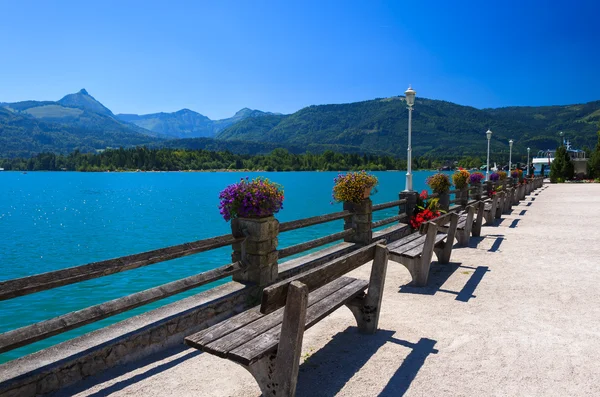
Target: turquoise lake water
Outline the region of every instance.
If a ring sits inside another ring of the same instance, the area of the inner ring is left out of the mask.
[[[41,273],[230,233],[230,226],[220,216],[218,209],[218,194],[222,189],[244,177],[264,176],[285,187],[284,209],[275,216],[282,222],[339,211],[342,204],[331,204],[331,190],[336,172],[128,173],[0,172],[0,281]],[[183,278],[230,262],[230,246],[220,249],[22,297],[0,302],[0,333]],[[0,355],[0,363],[13,359],[193,294],[211,287],[205,286]],[[405,172],[374,172],[380,181],[378,191],[372,198],[375,204],[399,199],[398,194],[405,186]],[[342,220],[280,234],[279,245],[283,247],[343,230]],[[426,189],[425,178],[434,172],[418,171],[413,176],[414,190]],[[375,213],[374,220],[396,215],[397,207]]]

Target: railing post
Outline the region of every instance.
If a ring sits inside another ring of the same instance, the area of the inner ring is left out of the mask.
[[[492,192],[494,189],[494,183],[491,181],[486,181],[485,184],[485,188],[488,198],[491,198],[492,194]]]
[[[399,193],[399,200],[406,200],[406,204],[399,206],[399,215],[407,214],[407,219],[406,217],[405,223],[409,224],[410,218],[414,213],[416,206],[418,193],[415,191],[403,191]]]
[[[479,201],[482,199],[483,191],[483,186],[480,180],[478,183],[472,185],[473,188],[475,193],[475,200]]]
[[[441,209],[445,211],[449,211],[449,207],[450,205],[449,200],[450,202],[450,196],[448,192],[444,192],[439,194],[439,199],[438,203],[440,208]]]
[[[465,209],[468,204],[469,198],[469,189],[468,185],[460,190],[461,198],[460,205]]]
[[[350,215],[344,218],[344,230],[353,228],[355,233],[345,238],[344,241],[364,245],[370,244],[372,240],[372,203],[371,199],[367,198],[358,203],[344,202],[343,205],[343,209],[352,213]]]
[[[266,285],[275,281],[278,275],[278,256],[277,247],[278,243],[279,223],[273,216],[262,218],[236,218],[231,222],[232,234],[236,237],[246,237],[245,242],[235,243],[232,246],[233,250],[232,257],[232,262],[241,261],[246,265],[245,269],[233,275],[233,280],[238,282],[247,283],[252,283],[260,285]]]

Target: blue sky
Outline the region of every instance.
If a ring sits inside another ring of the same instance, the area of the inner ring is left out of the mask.
[[[600,13],[600,1],[582,0],[560,1],[363,1],[291,0],[269,1],[56,1],[0,0],[0,101],[10,102],[30,99],[54,100],[83,88],[116,113],[148,113],[189,108],[214,119],[228,117],[243,107],[286,113],[314,104],[344,103],[402,94],[410,83],[420,96],[482,108],[516,105],[543,105],[579,103],[600,99],[600,30],[597,26]]]

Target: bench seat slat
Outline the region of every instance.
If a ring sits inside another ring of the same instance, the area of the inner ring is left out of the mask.
[[[365,291],[368,286],[368,281],[356,279],[351,283],[323,299],[320,300],[307,309],[305,329],[308,329],[322,319],[340,307]],[[281,329],[281,324],[280,324],[250,340],[246,343],[229,352],[226,358],[244,365],[248,365],[266,355],[276,350],[279,340]]]
[[[405,252],[417,247],[421,250],[426,240],[426,235],[419,235],[418,238],[414,239],[411,241],[401,246],[399,246],[389,250],[391,256],[392,255],[401,255]],[[418,234],[420,233],[416,233],[414,234]]]
[[[423,250],[423,246],[418,246],[416,247],[415,247],[410,250],[403,252],[401,255],[406,257],[413,258],[417,257],[421,255]],[[442,241],[447,237],[447,234],[443,233],[438,233],[440,234],[437,234],[435,239],[434,246],[436,245]]]
[[[390,242],[387,246],[390,251],[402,246],[403,246],[412,241],[422,236],[417,232],[410,234],[400,239],[393,242]]]
[[[269,314],[265,315],[255,321],[247,324],[226,335],[203,346],[202,350],[216,355],[222,357],[226,357],[228,352],[276,326],[281,325],[283,319],[284,307],[282,307]],[[342,288],[354,282],[355,278],[343,276],[309,294],[308,307],[313,305]]]

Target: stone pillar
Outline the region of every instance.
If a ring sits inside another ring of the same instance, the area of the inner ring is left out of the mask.
[[[449,207],[450,203],[449,204],[450,198],[450,194],[449,196],[448,192],[444,192],[446,193],[440,193],[439,195],[439,199],[438,203],[440,208],[441,209],[445,211],[449,211]]]
[[[486,181],[484,186],[487,194],[488,198],[491,198],[491,193],[494,189],[494,183],[491,181]]]
[[[479,200],[478,201],[482,199],[483,191],[483,186],[481,182],[481,181],[476,184],[472,184],[472,186],[475,196],[475,200]]]
[[[406,213],[409,217],[404,221],[408,224],[411,216],[413,215],[416,207],[418,194],[416,191],[402,191],[399,195],[399,199],[401,200],[405,199],[407,201],[406,204],[399,206],[399,215],[402,215]]]
[[[344,230],[354,228],[355,232],[354,234],[345,238],[344,241],[354,243],[365,245],[370,244],[372,240],[372,203],[371,199],[365,199],[358,203],[344,202],[343,209],[351,212],[352,214],[344,218]]]
[[[232,244],[233,251],[232,256],[232,262],[241,261],[245,262],[246,266],[244,270],[233,275],[233,280],[242,283],[254,283],[262,286],[273,282],[277,279],[278,273],[278,256],[277,247],[278,243],[279,223],[273,216],[262,218],[236,218],[231,222],[232,234],[236,237],[246,237],[245,242]]]
[[[463,207],[463,209],[468,205],[469,197],[469,187],[467,186],[463,188],[462,188],[460,192],[461,196],[461,200],[459,204]]]

